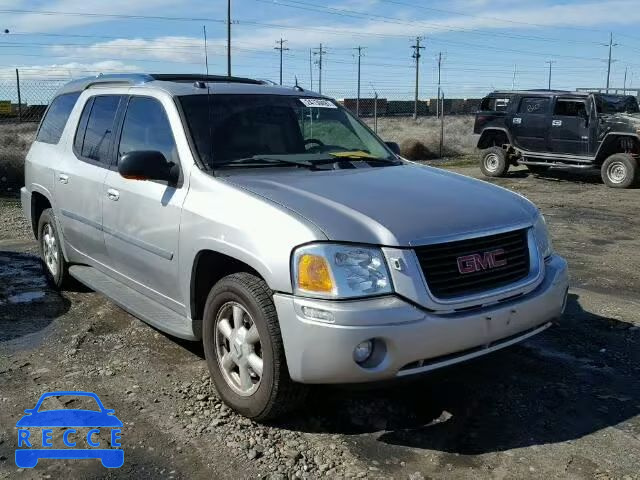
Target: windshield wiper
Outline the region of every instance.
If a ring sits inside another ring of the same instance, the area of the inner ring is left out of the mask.
[[[216,167],[239,166],[271,165],[278,166],[286,165],[299,167],[314,168],[313,164],[307,161],[288,160],[281,157],[274,157],[262,155],[254,155],[254,156],[232,160],[216,165]]]
[[[337,152],[335,153],[328,153],[333,157],[312,162],[315,164],[319,164],[334,163],[342,161],[361,161],[371,163],[398,165],[402,162],[393,159],[376,157],[371,155],[361,153],[341,152]]]

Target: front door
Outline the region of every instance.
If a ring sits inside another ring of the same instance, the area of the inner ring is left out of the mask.
[[[547,137],[549,129],[549,116],[551,101],[551,97],[522,97],[516,111],[510,119],[511,124],[510,129],[514,138],[514,142],[516,146],[522,149],[537,152],[546,152],[548,147],[547,144]]]
[[[589,119],[585,99],[557,97],[551,119],[551,127],[549,137],[550,147],[550,151],[560,153],[579,155],[585,155],[589,154]]]
[[[183,304],[179,302],[178,267],[178,246],[181,211],[186,192],[186,186],[168,184],[160,181],[145,181],[126,179],[119,174],[116,166],[107,175],[103,191],[103,227],[109,264],[119,279],[133,288],[180,313],[184,313]],[[128,102],[117,151],[117,158],[132,151],[149,150],[162,152],[167,160],[179,164],[179,160],[171,125],[164,106],[159,99],[148,96],[131,96]]]
[[[111,160],[113,141],[113,132],[120,102],[122,97],[117,95],[100,95],[89,98],[85,104],[71,145],[66,146],[64,159],[55,171],[56,193],[65,242],[76,251],[92,260],[103,263],[107,260],[102,229],[102,198],[100,194]]]

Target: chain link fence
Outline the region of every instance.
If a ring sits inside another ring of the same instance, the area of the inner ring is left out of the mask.
[[[467,156],[473,154],[475,147],[473,134],[473,115],[480,105],[480,99],[439,99],[420,100],[389,98],[377,97],[347,98],[339,91],[323,92],[336,99],[344,106],[358,116],[386,141],[393,141],[399,144],[403,155],[411,160],[427,160],[445,157]],[[23,165],[25,156],[34,137],[39,123],[55,93],[67,80],[55,80],[19,79],[17,74],[15,79],[0,79],[0,191],[16,192],[23,183]]]
[[[4,79],[0,80],[0,191],[15,192],[24,182],[23,164],[25,156],[34,138],[39,123],[48,105],[53,98],[58,88],[66,82],[62,80],[19,80],[17,74],[15,79],[10,80]]]

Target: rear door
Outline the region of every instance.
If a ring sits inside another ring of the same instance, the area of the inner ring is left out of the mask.
[[[550,151],[560,153],[580,155],[587,155],[589,152],[589,123],[586,99],[566,97],[558,97],[555,102],[553,113],[551,119],[551,127],[549,137]]]
[[[187,188],[181,178],[177,185],[170,185],[165,181],[143,181],[122,178],[115,165],[107,175],[102,193],[103,203],[103,227],[110,268],[114,269],[119,279],[133,288],[180,313],[184,313],[183,304],[179,302],[178,267],[178,246],[181,211]],[[181,129],[181,123],[176,110],[170,98],[156,97],[149,93],[148,96],[131,96],[128,101],[116,149],[118,159],[125,153],[143,150],[160,151],[169,161],[181,165],[173,132]]]
[[[64,161],[59,164],[55,172],[56,197],[66,243],[78,252],[100,263],[106,262],[106,253],[102,229],[102,187],[112,159],[114,131],[118,111],[122,95],[98,95],[89,98],[84,105],[71,145],[67,145]]]
[[[551,97],[533,96],[523,96],[520,100],[515,113],[511,120],[510,129],[516,146],[522,149],[537,152],[544,152],[548,151],[548,144],[547,140],[550,124],[550,117]]]

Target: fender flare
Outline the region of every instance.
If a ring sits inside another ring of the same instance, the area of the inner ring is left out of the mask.
[[[499,132],[504,133],[507,138],[509,144],[513,145],[512,138],[508,129],[501,127],[488,127],[482,131],[479,138],[476,146],[479,148],[483,139],[490,134],[495,132]]]
[[[625,137],[633,138],[637,142],[640,144],[640,135],[629,132],[608,132],[604,137],[599,144],[598,149],[594,157],[595,163],[600,163],[606,159],[602,157],[604,156],[604,151],[603,147],[608,146],[612,142],[614,138]]]
[[[33,208],[33,194],[37,193],[45,197],[53,210],[56,223],[56,227],[60,240],[61,247],[64,259],[68,262],[68,258],[66,246],[64,239],[64,232],[59,213],[53,194],[43,185],[34,183],[29,186],[29,196],[32,203],[30,208]],[[34,219],[30,218],[33,226]],[[34,228],[38,228],[36,224]]]

